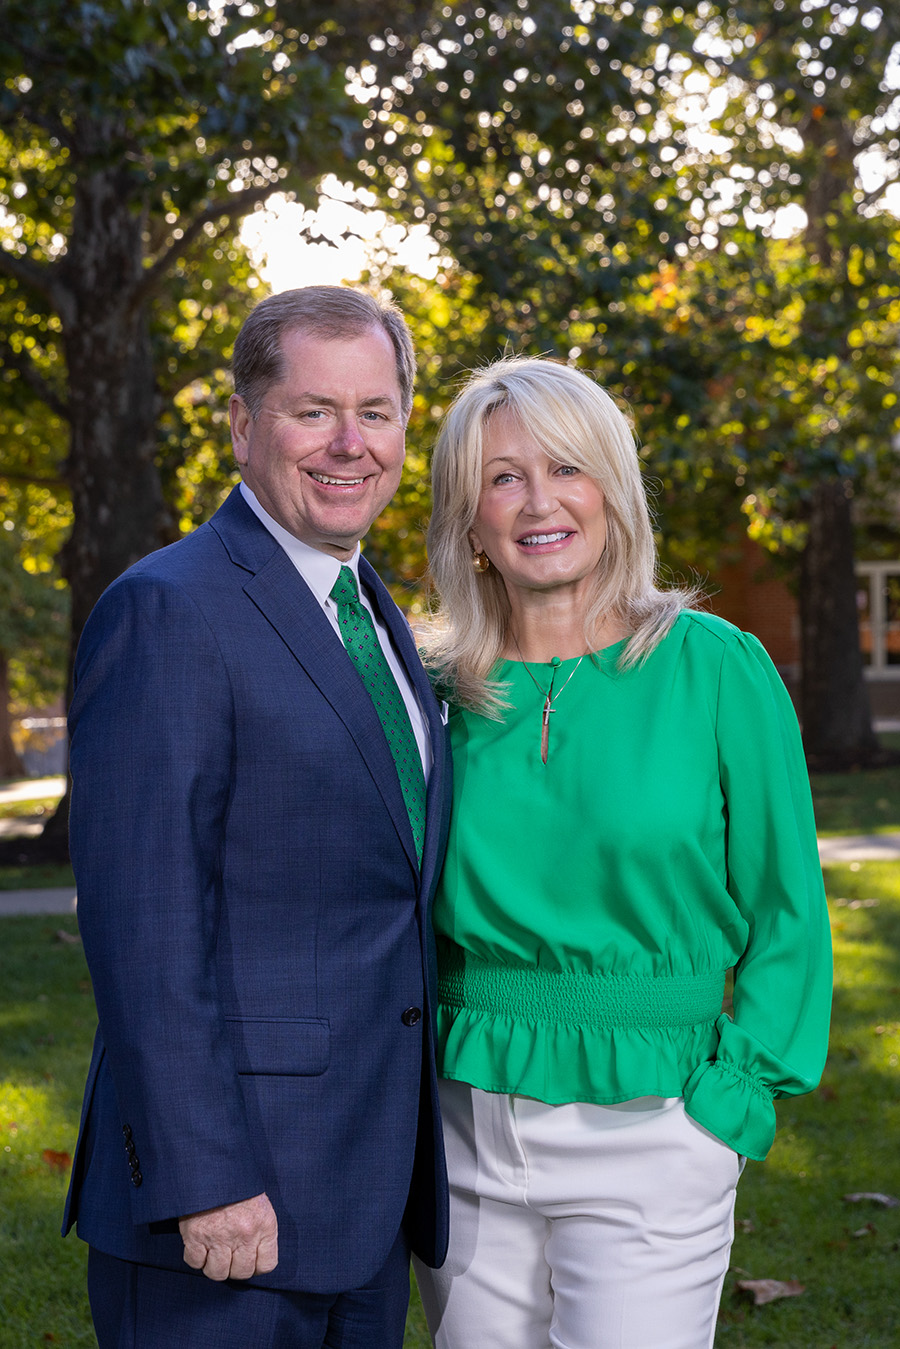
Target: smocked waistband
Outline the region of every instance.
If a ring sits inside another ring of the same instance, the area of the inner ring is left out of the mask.
[[[529,966],[509,966],[483,960],[444,939],[439,945],[438,999],[446,1008],[471,1010],[489,1016],[601,1029],[688,1026],[716,1020],[722,1009],[724,971],[686,975],[639,976],[599,975],[569,971],[551,971]]]

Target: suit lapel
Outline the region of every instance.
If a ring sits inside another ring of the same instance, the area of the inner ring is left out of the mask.
[[[262,525],[235,489],[210,523],[221,538],[233,563],[248,573],[242,588],[282,639],[353,738],[384,801],[414,869],[419,870],[412,833],[393,758],[372,700],[323,610],[282,548]]]

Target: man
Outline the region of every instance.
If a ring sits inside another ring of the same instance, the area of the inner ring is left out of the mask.
[[[427,908],[446,834],[449,784],[443,725],[407,625],[359,549],[359,540],[395,493],[401,473],[414,370],[411,340],[399,312],[349,288],[313,287],[269,297],[251,313],[235,345],[231,434],[243,481],[207,525],[133,567],[100,598],[81,639],[71,717],[72,843],[82,933],[100,1018],[65,1221],[90,1243],[89,1292],[100,1349],[281,1349],[400,1349],[405,1321],[410,1246],[429,1263],[440,1263],[446,1244],[446,1189],[436,1107]]]

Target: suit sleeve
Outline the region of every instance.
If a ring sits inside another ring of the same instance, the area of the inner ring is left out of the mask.
[[[225,664],[210,626],[193,601],[176,586],[132,574],[109,589],[90,617],[79,648],[71,720],[71,848],[77,883],[79,923],[94,987],[101,1031],[123,1125],[130,1128],[142,1176],[132,1195],[133,1222],[163,1222],[262,1192],[216,982],[214,953],[222,911],[221,877],[233,746],[233,698]]]
[[[728,645],[721,669],[717,727],[720,778],[727,806],[727,888],[749,927],[747,946],[735,970],[733,1017],[723,1015],[719,1022],[720,1041],[716,1060],[697,1069],[684,1090],[687,1113],[740,1152],[759,1160],[766,1155],[775,1135],[775,1098],[811,1091],[819,1081],[827,1049],[832,982],[830,933],[808,779],[796,716],[780,677],[757,639],[739,633]]]

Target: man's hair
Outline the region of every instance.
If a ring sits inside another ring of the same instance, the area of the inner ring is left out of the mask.
[[[386,333],[393,345],[404,420],[408,419],[412,407],[415,361],[412,337],[401,312],[392,302],[380,300],[366,291],[338,286],[311,286],[286,291],[267,297],[254,308],[244,323],[235,342],[232,363],[235,390],[255,421],[270,387],[281,380],[285,373],[282,339],[287,332],[300,331],[328,340],[353,339],[379,328]]]

